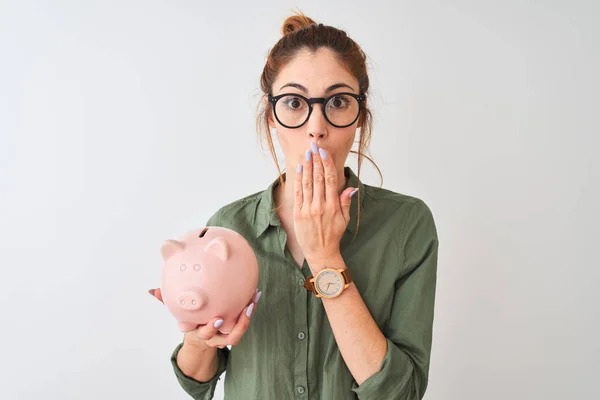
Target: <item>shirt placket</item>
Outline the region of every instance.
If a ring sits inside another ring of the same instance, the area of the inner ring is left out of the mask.
[[[304,286],[305,277],[294,261],[294,266],[296,270],[297,283],[294,295],[296,298],[294,302],[296,306],[295,313],[295,328],[296,335],[295,342],[295,376],[296,394],[298,398],[309,398],[308,375],[308,312],[307,303],[309,294],[307,290]],[[306,262],[304,262],[303,270],[307,268]]]
[[[309,268],[305,260],[302,270],[299,268],[286,246],[286,235],[282,228],[280,231],[280,243],[284,250],[284,254],[287,261],[295,272],[289,276],[294,280],[292,287],[296,288],[289,294],[295,297],[294,302],[295,306],[294,313],[294,333],[295,337],[292,339],[294,343],[294,364],[289,367],[293,368],[294,378],[294,389],[295,397],[299,399],[309,399],[308,374],[308,311],[307,304],[309,293],[304,287],[305,276],[306,272]]]

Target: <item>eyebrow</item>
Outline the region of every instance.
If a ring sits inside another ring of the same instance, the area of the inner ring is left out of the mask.
[[[354,91],[354,89],[350,86],[344,83],[337,83],[335,84],[330,86],[326,89],[325,93],[329,93],[339,88],[344,88],[342,87],[348,88]],[[280,89],[281,90],[286,87],[291,87],[296,88],[308,94],[308,90],[302,85],[297,83],[291,82],[282,86]]]

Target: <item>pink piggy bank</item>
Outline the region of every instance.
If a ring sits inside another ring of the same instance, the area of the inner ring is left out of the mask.
[[[255,294],[258,281],[258,263],[252,248],[243,236],[233,230],[221,227],[207,227],[186,234],[181,240],[167,240],[160,249],[164,260],[162,272],[161,287],[162,301],[179,323],[179,329],[183,332],[191,331],[215,317],[221,317],[224,321],[219,330],[222,333],[229,333],[243,310],[250,302]]]

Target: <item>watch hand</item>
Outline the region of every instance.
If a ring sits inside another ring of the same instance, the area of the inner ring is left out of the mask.
[[[330,287],[331,283],[328,283],[327,290],[329,290],[329,285]]]

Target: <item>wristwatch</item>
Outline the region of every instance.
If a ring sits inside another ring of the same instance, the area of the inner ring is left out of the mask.
[[[324,268],[315,275],[317,276],[305,278],[304,286],[307,290],[312,291],[316,297],[333,298],[337,297],[349,286],[352,281],[348,268],[336,269],[325,267]]]

